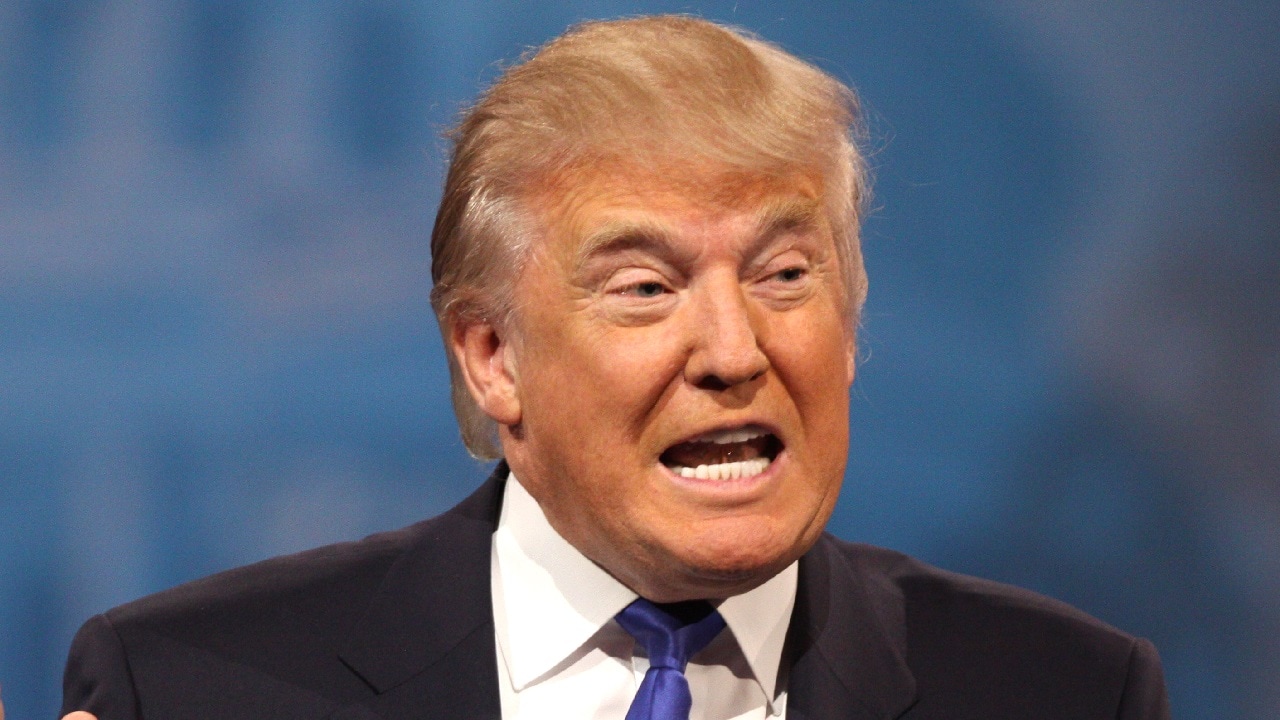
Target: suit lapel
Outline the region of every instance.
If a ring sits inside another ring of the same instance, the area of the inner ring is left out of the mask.
[[[500,712],[490,581],[490,547],[500,508],[506,465],[501,462],[485,484],[454,509],[424,524],[414,544],[393,564],[365,615],[353,629],[340,654],[341,660],[379,695],[368,705],[382,717],[411,718],[499,718]]]
[[[825,718],[884,720],[899,717],[915,701],[915,681],[906,664],[904,610],[900,593],[880,574],[858,566],[857,558],[840,553],[830,537],[825,535],[801,560],[796,603],[787,643],[787,656],[791,658],[788,692],[787,716],[789,720],[817,720]]]

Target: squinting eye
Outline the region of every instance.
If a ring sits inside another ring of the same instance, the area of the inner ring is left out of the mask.
[[[633,290],[636,295],[645,298],[651,298],[660,296],[666,290],[661,283],[653,282],[644,282],[634,286]]]
[[[780,279],[787,282],[793,282],[801,279],[806,273],[805,269],[800,267],[791,267],[780,271],[775,275]]]

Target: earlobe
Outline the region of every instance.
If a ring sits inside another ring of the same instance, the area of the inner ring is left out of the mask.
[[[521,417],[520,404],[512,348],[507,340],[491,322],[485,320],[473,321],[458,320],[453,326],[450,335],[451,350],[473,398],[479,407],[497,423],[509,426],[519,424]]]

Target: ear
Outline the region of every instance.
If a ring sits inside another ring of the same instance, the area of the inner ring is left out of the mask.
[[[473,399],[482,411],[499,424],[511,426],[520,423],[521,413],[513,349],[508,339],[488,320],[458,320],[454,323],[450,335],[451,350]]]
[[[850,387],[855,379],[856,371],[856,356],[857,352],[856,329],[851,329],[845,332],[846,371],[847,383]]]

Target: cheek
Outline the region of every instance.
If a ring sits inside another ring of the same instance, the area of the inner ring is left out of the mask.
[[[848,442],[849,385],[847,344],[840,327],[831,322],[806,323],[802,332],[774,337],[783,344],[774,355],[775,368],[793,404],[803,433],[804,455],[808,461],[821,466],[837,465],[842,469],[846,458]],[[814,328],[827,328],[819,332]]]
[[[579,346],[577,380],[591,384],[601,412],[610,415],[646,416],[680,377],[683,369],[678,333],[661,326],[604,330],[588,328],[570,340]]]
[[[658,411],[680,367],[676,354],[662,333],[648,329],[602,329],[594,324],[562,316],[559,323],[549,323],[521,360],[521,378],[527,428],[546,442],[567,442],[581,450],[585,462],[602,453],[621,460],[619,453],[636,446]]]
[[[788,322],[781,332],[776,332],[769,338],[774,351],[770,353],[779,372],[787,377],[795,391],[804,396],[814,395],[818,398],[847,404],[847,392],[852,380],[850,369],[850,342],[838,320],[830,319],[807,321],[802,318],[795,318],[798,322]],[[832,389],[839,389],[844,392],[832,394]]]

